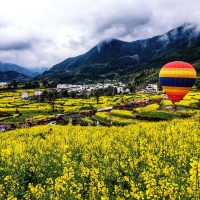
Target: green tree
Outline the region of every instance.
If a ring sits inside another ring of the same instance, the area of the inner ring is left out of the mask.
[[[114,87],[114,95],[118,94],[117,87]]]
[[[36,96],[37,100],[39,100],[41,102],[45,102],[50,104],[52,108],[53,113],[55,110],[55,106],[54,108],[56,97],[57,99],[59,95],[57,91],[55,90],[46,90],[44,91],[43,91],[41,95],[37,97]]]
[[[44,88],[45,86],[45,88],[49,86],[49,84],[47,80],[43,80],[42,82]]]
[[[71,97],[74,98],[76,97],[76,93],[72,91],[70,94]]]
[[[38,81],[34,81],[33,84],[33,88],[39,88],[40,86],[39,82]]]
[[[109,96],[113,96],[114,94],[114,87],[112,86],[110,86],[104,89],[104,91],[105,95]]]
[[[99,89],[95,89],[94,92],[94,96],[96,97],[96,101],[98,105],[99,103],[99,99],[101,95],[101,90]]]
[[[13,88],[17,88],[18,84],[16,80],[12,80],[11,83],[10,83]]]
[[[69,97],[69,94],[67,89],[62,89],[61,92],[61,96],[64,97]]]
[[[195,84],[196,88],[200,90],[200,77],[198,77],[195,82]]]

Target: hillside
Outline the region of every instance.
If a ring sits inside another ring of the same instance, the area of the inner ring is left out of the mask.
[[[23,67],[19,66],[15,64],[4,62],[0,61],[0,71],[3,72],[10,71],[14,71],[28,76],[35,77],[33,76],[37,75],[39,74],[34,74],[36,73]]]
[[[158,76],[159,72],[163,65],[167,64],[166,63],[178,60],[184,61],[192,64],[195,68],[197,72],[197,75],[200,76],[200,56],[199,58],[200,52],[200,36],[199,36],[193,40],[189,46],[183,47],[185,48],[170,51],[162,55],[157,58],[150,61],[146,63],[141,65],[137,68],[132,67],[132,68],[123,71],[120,76],[126,82],[130,82],[135,83],[135,82],[140,85],[145,84],[151,82],[158,82]]]
[[[31,79],[31,77],[17,72],[15,71],[9,71],[1,72],[0,70],[0,82],[9,82],[13,80],[17,80],[15,81],[20,82],[26,81],[30,79]]]
[[[84,54],[79,56],[67,59],[51,68],[51,69],[36,77],[36,79],[44,79],[53,81],[55,83],[73,83],[90,82],[110,80],[121,80],[125,79],[125,81],[132,79],[140,73],[144,73],[144,69],[151,69],[152,71],[147,73],[154,74],[168,61],[180,60],[198,63],[199,37],[199,33],[194,25],[184,24],[184,25],[170,31],[162,35],[156,36],[152,38],[130,42],[126,42],[115,39],[106,40],[102,41]],[[142,74],[143,78],[148,74]]]

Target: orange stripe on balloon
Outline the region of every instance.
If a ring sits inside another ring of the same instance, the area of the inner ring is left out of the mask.
[[[169,96],[175,96],[173,97],[179,96],[183,96],[183,97],[188,93],[183,92],[185,93],[173,92],[167,92],[168,97]]]
[[[176,93],[186,93],[190,91],[191,87],[177,87],[163,86],[164,91],[167,93],[173,93],[171,92]]]
[[[168,86],[163,86],[162,85],[163,89],[172,90],[189,90],[192,88],[190,87],[182,87]]]
[[[195,71],[196,72],[194,68],[179,68],[181,67],[177,68],[163,67],[162,70],[167,71]]]
[[[175,71],[177,72],[173,71],[161,71],[159,75],[159,77],[167,77],[182,78],[196,78],[196,72],[190,72],[186,71],[180,72],[182,71]]]

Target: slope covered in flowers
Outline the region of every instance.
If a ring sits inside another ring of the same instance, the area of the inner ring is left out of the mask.
[[[200,123],[200,114],[197,115],[189,119],[175,119],[169,122],[149,123],[143,122],[123,127],[94,127],[90,126],[86,127],[74,126],[42,126],[26,129],[20,129],[0,134],[0,199],[96,199],[187,199],[200,199],[200,137],[199,133]]]

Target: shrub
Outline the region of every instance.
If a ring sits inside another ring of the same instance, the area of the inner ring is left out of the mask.
[[[122,118],[129,119],[135,119],[136,118],[132,111],[122,110],[111,110],[110,113],[110,115]]]
[[[159,109],[159,105],[155,103],[156,104],[152,104],[145,106],[147,107],[139,107],[135,109],[137,112],[141,112],[150,111],[154,111],[158,109]]]

